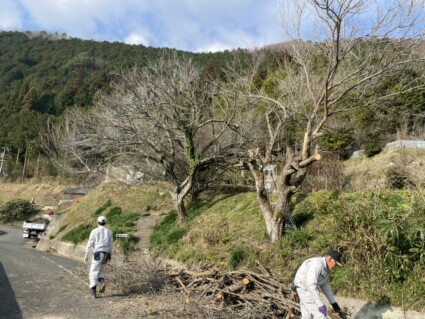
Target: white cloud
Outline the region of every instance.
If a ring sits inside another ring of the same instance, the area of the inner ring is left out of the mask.
[[[217,42],[213,42],[215,43],[210,43],[203,47],[201,47],[197,48],[193,51],[201,53],[202,52],[204,53],[224,51],[226,50],[230,50],[234,47],[232,46],[230,46],[223,43]]]
[[[142,44],[146,46],[150,45],[149,44],[148,40],[142,35],[137,33],[130,33],[124,40],[124,42],[128,44],[134,44],[132,45]]]
[[[156,0],[62,0],[0,0],[19,3],[24,10],[27,18],[24,22],[30,26],[33,31],[42,30],[50,32],[66,32],[69,36],[88,39],[148,44],[155,47],[169,47],[185,50],[195,51],[202,50],[220,50],[241,47],[253,47],[278,41],[278,29],[276,0]],[[16,28],[26,29],[25,24]],[[6,11],[13,12],[12,8]]]
[[[23,15],[18,6],[13,0],[0,0],[0,30],[14,30],[19,29],[22,25],[21,19]]]

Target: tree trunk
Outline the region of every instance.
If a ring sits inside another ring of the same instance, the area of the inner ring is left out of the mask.
[[[186,211],[185,207],[184,200],[188,194],[192,186],[193,182],[190,176],[182,183],[183,187],[181,185],[175,186],[174,191],[170,192],[177,212],[180,225],[182,223],[183,223],[186,217]]]
[[[184,221],[186,217],[186,211],[185,207],[184,202],[183,200],[179,200],[175,202],[175,204],[178,216],[179,223],[182,224]]]
[[[279,196],[278,201],[275,208],[273,210],[268,201],[260,200],[260,206],[265,222],[268,234],[271,241],[273,243],[281,239],[284,233],[285,226],[286,222],[286,218],[285,213],[287,210],[292,196],[289,191],[283,191]]]
[[[284,226],[284,217],[283,210],[277,210],[283,205],[279,205],[280,199],[274,210],[265,189],[264,184],[264,176],[262,173],[254,171],[251,165],[251,172],[256,180],[256,184],[257,196],[263,216],[270,241],[273,243],[277,241],[282,238]],[[281,196],[280,194],[279,200]]]
[[[38,153],[38,155],[36,164],[35,175],[34,173],[35,177],[39,177],[39,173],[40,157],[40,153]]]
[[[23,181],[25,177],[26,168],[28,161],[28,156],[27,158],[28,152],[28,148],[27,146],[25,152],[24,163],[22,173],[21,181]]]
[[[279,218],[275,219],[272,219],[269,228],[270,228],[269,232],[269,236],[271,243],[274,243],[281,239],[283,235],[284,223],[284,218]]]

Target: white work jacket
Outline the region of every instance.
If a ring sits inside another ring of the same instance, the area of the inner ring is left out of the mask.
[[[302,289],[310,298],[310,299],[316,303],[317,307],[324,305],[324,303],[320,295],[319,287],[324,294],[327,298],[330,304],[332,304],[336,302],[332,291],[328,284],[328,271],[326,263],[325,257],[314,257],[308,259],[304,261],[298,270],[295,276],[294,284],[297,289]]]
[[[85,253],[87,256],[91,249],[93,249],[93,253],[98,252],[106,252],[112,254],[112,241],[113,235],[112,231],[104,226],[100,225],[91,231],[87,245],[85,251]]]

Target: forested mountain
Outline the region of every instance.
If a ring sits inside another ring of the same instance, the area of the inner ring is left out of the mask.
[[[154,48],[141,45],[129,45],[121,43],[99,42],[70,38],[63,34],[8,32],[0,32],[0,151],[7,147],[8,175],[17,177],[50,174],[45,166],[43,172],[39,173],[39,164],[40,152],[38,144],[39,133],[46,127],[48,120],[56,121],[67,108],[76,107],[87,107],[92,105],[97,95],[110,89],[109,85],[115,74],[135,66],[141,67],[167,53],[185,54],[191,57],[193,61],[207,67],[207,71],[215,77],[226,78],[222,69],[238,55],[246,57],[253,53],[246,50],[238,50],[213,53],[195,53],[179,51],[167,48]],[[391,77],[387,77],[384,82],[376,82],[365,91],[361,92],[352,91],[344,101],[349,109],[361,104],[369,105],[348,115],[335,116],[324,131],[324,136],[320,142],[323,150],[344,155],[355,149],[363,148],[372,154],[402,131],[407,136],[424,139],[425,89],[416,89],[383,101],[376,97],[383,95],[390,96],[412,80],[421,77],[423,69],[401,69]],[[253,85],[263,88],[272,95],[278,78],[282,76],[279,66],[292,62],[290,57],[285,51],[285,45],[280,48],[271,46],[266,49],[269,57],[259,69],[253,80]],[[326,66],[319,53],[313,62],[320,70]],[[32,167],[25,173],[26,160],[29,156]],[[373,104],[364,103],[373,100]],[[419,88],[424,83],[417,83]]]
[[[46,123],[47,118],[59,116],[65,109],[76,105],[81,106],[90,106],[99,91],[107,89],[114,71],[130,68],[134,66],[144,66],[147,61],[154,59],[166,52],[177,50],[147,47],[142,45],[128,45],[121,43],[99,42],[70,38],[64,35],[42,33],[0,32],[0,147],[7,147],[15,151],[22,151],[36,140],[40,130]],[[187,52],[195,61],[209,65],[212,72],[219,72],[220,68],[232,57],[233,52],[227,52],[198,54]]]

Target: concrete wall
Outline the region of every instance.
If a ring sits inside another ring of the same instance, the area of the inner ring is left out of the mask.
[[[72,259],[76,260],[83,261],[85,249],[85,245],[77,245],[70,243],[63,242],[51,240],[50,241],[47,237],[40,239],[36,247],[36,249],[56,254]]]
[[[63,242],[56,240],[50,240],[50,235],[53,235],[55,230],[60,223],[62,216],[61,214],[55,214],[50,222],[46,231],[46,235],[37,243],[36,249],[60,255],[71,259],[83,261],[85,249],[85,245],[78,245],[70,243]]]

